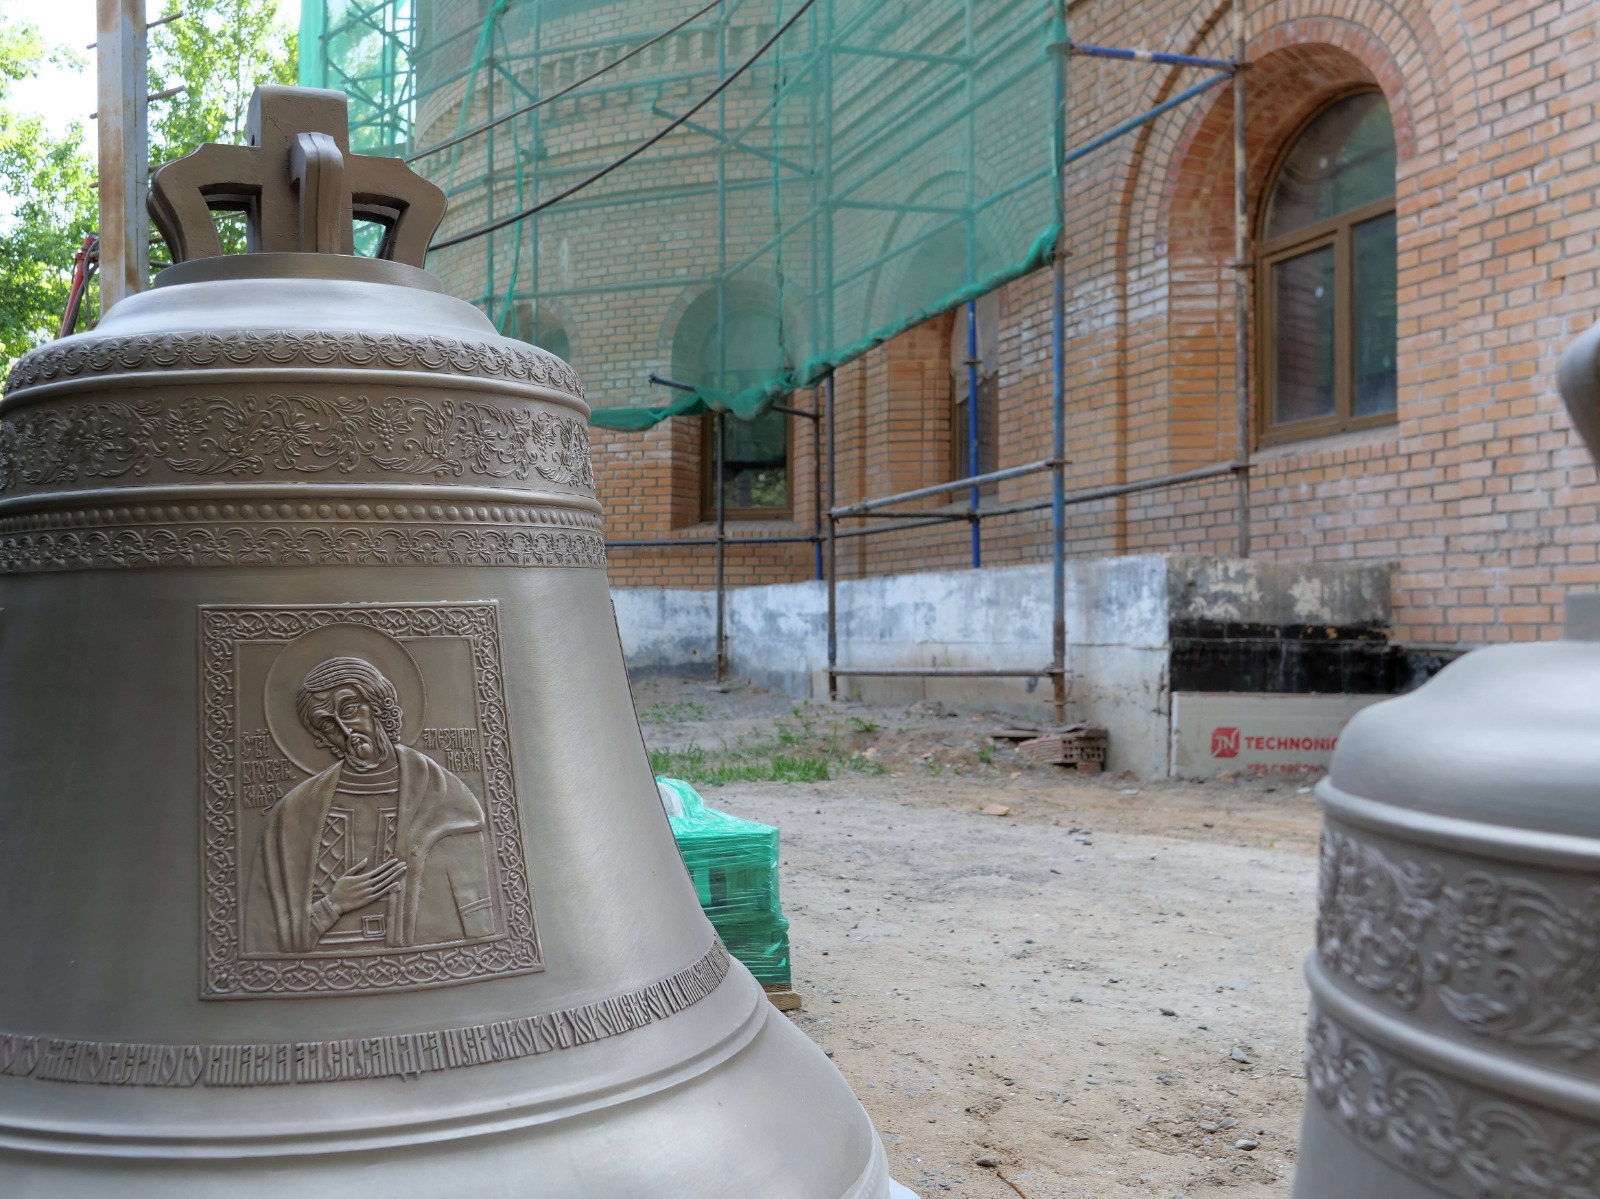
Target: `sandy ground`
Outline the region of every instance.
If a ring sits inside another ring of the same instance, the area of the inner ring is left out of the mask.
[[[888,1150],[893,1175],[925,1197],[1196,1197],[1220,1188],[1237,1197],[1288,1195],[1304,1085],[1300,1061],[1306,1003],[1299,967],[1312,939],[1318,815],[1309,792],[1248,781],[1192,785],[1074,776],[1054,767],[1031,767],[982,735],[1005,714],[815,705],[796,714],[783,698],[647,679],[635,689],[647,741],[654,746],[760,745],[780,721],[790,747],[831,746],[833,778],[817,783],[742,782],[700,787],[711,805],[782,829],[781,885],[791,928],[795,984],[806,1000],[795,1022],[832,1055],[874,1119]],[[1009,805],[1006,818],[979,814],[985,803]]]

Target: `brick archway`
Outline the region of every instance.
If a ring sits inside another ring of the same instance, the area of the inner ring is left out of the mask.
[[[1163,439],[1161,458],[1174,471],[1223,460],[1234,454],[1232,315],[1232,96],[1227,86],[1141,129],[1122,153],[1126,164],[1118,201],[1120,303],[1126,336],[1121,355],[1151,337],[1168,350],[1160,383],[1125,390],[1114,420],[1119,477],[1133,431]],[[1327,0],[1271,0],[1248,6],[1250,72],[1247,83],[1252,214],[1281,144],[1308,115],[1341,90],[1364,84],[1383,90],[1396,126],[1402,240],[1407,236],[1407,181],[1427,169],[1453,137],[1452,112],[1443,99],[1461,45],[1444,46],[1424,4],[1389,0],[1350,0],[1333,13]],[[1196,11],[1171,45],[1188,53],[1221,58],[1232,57],[1229,2]],[[1154,107],[1194,81],[1193,73],[1175,68],[1152,81],[1139,102]],[[1206,335],[1197,341],[1188,326],[1207,320]],[[1156,326],[1140,329],[1158,309]]]
[[[1167,341],[1169,360],[1167,415],[1173,469],[1207,465],[1235,453],[1233,296],[1234,190],[1233,104],[1231,91],[1223,91],[1208,107],[1192,114],[1171,155],[1157,219],[1158,244],[1166,253],[1168,272]],[[1285,31],[1275,29],[1265,40],[1278,48],[1254,51],[1247,86],[1246,139],[1249,187],[1248,208],[1254,230],[1276,160],[1304,122],[1337,97],[1358,89],[1376,87],[1384,92],[1395,128],[1397,151],[1402,163],[1416,155],[1415,120],[1392,58],[1368,36],[1342,22],[1301,22],[1296,32],[1338,35],[1363,49],[1365,58],[1334,42],[1285,42]]]

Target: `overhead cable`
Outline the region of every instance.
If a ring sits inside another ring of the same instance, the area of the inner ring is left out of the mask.
[[[519,222],[583,190],[646,151],[685,123],[729,87],[752,66],[815,4],[816,0],[805,0],[750,57],[746,59],[716,86],[686,111],[662,129],[609,164],[568,188],[535,205],[476,228],[435,242],[429,247],[430,251],[451,247],[497,231]]]
[[[457,145],[501,124],[540,108],[569,94],[662,41],[720,5],[724,0],[712,0],[708,4],[654,37],[553,94],[527,104],[411,155],[403,160],[409,164]]]

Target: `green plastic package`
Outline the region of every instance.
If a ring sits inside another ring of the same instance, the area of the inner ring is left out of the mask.
[[[775,827],[734,817],[706,806],[701,796],[685,781],[668,778],[656,778],[677,844],[704,911],[729,951],[765,986],[788,986],[791,982],[788,924],[781,911],[778,880],[779,832]]]

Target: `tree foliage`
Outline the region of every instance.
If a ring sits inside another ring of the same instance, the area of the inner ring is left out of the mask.
[[[60,139],[52,136],[41,116],[14,111],[9,97],[16,82],[37,75],[46,63],[82,69],[82,62],[46,46],[35,27],[0,17],[0,371],[29,348],[55,335],[67,300],[72,259],[86,234],[96,228],[97,212],[93,165],[84,147],[83,124],[75,122]]]
[[[151,30],[149,43],[150,79],[152,93],[181,85],[185,90],[174,97],[152,103],[150,129],[152,162],[156,164],[181,156],[204,142],[244,142],[248,101],[255,86],[265,83],[294,84],[297,70],[297,36],[279,21],[275,0],[167,0],[163,16],[182,11],[182,18]]]
[[[83,60],[45,44],[35,27],[0,16],[0,371],[29,348],[54,336],[67,301],[73,255],[98,222],[94,164],[82,122],[55,139],[41,116],[17,111],[9,96],[15,82],[38,74],[47,64],[81,71],[85,96],[94,96],[94,76]],[[180,19],[149,30],[149,86],[152,93],[182,86],[178,95],[151,102],[149,116],[150,160],[153,166],[180,156],[206,141],[242,142],[249,95],[259,82],[293,83],[297,66],[296,34],[280,22],[276,0],[166,0],[164,16],[182,10]],[[221,223],[226,249],[242,249],[243,229],[237,221]]]
[[[248,102],[255,86],[265,83],[294,84],[297,71],[297,34],[279,22],[275,0],[167,0],[164,15],[182,11],[182,18],[151,30],[149,46],[151,92],[182,86],[179,94],[153,103],[150,119],[151,160],[155,165],[179,157],[206,142],[244,143]],[[244,250],[243,218],[219,217],[218,228],[225,253]]]

